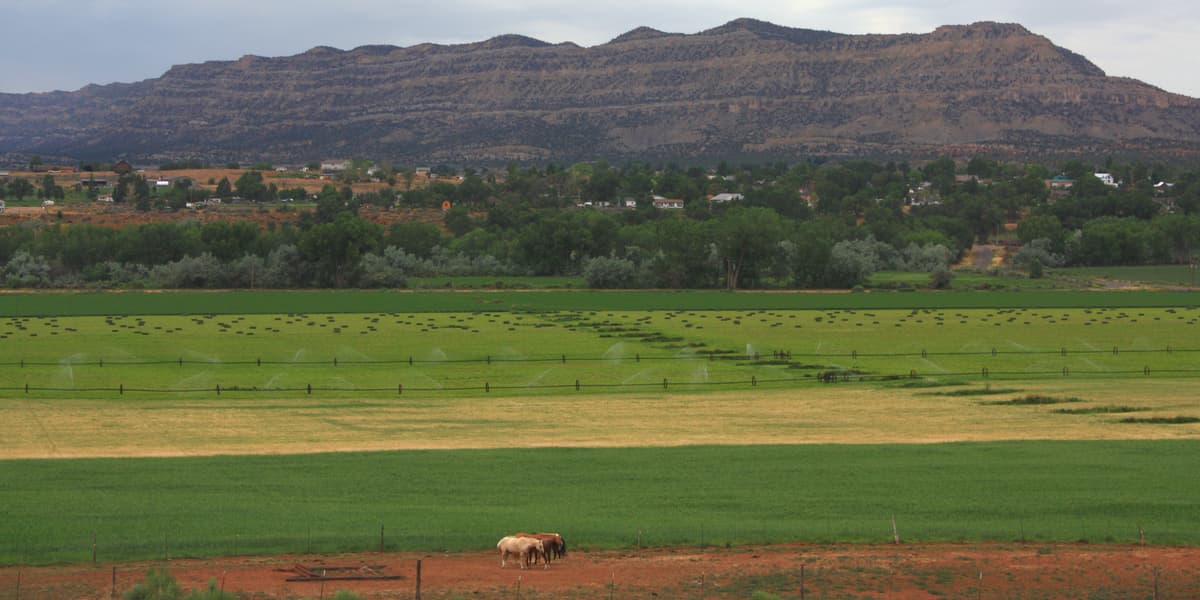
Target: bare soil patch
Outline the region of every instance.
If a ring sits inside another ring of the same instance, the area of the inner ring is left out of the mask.
[[[501,568],[495,551],[459,553],[374,553],[302,556],[298,555],[172,560],[166,563],[89,564],[42,567],[7,567],[0,570],[0,598],[17,597],[18,572],[20,580],[19,597],[52,600],[111,598],[115,566],[117,596],[143,578],[148,568],[165,565],[185,589],[199,589],[213,581],[248,598],[281,599],[330,597],[336,590],[349,590],[367,599],[414,598],[417,560],[421,561],[421,598],[429,598],[667,598],[749,598],[756,590],[788,598],[800,598],[802,570],[806,598],[1121,598],[1130,597],[1193,598],[1200,595],[1200,548],[1137,546],[1004,544],[792,545],[726,548],[669,548],[592,551],[576,550],[547,569]],[[386,573],[406,576],[401,580],[364,581],[288,582],[294,563],[311,567],[376,565]]]

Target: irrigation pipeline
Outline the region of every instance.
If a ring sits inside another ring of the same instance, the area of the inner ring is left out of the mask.
[[[288,393],[309,395],[327,393],[370,393],[402,396],[407,393],[482,393],[543,390],[574,391],[612,391],[628,389],[695,390],[709,388],[795,387],[863,383],[894,382],[898,383],[932,377],[940,379],[1001,379],[1010,381],[1054,377],[1088,379],[1150,377],[1180,378],[1200,377],[1200,369],[1153,369],[1072,371],[1068,368],[1036,371],[992,371],[984,367],[976,371],[925,373],[913,371],[902,374],[862,374],[851,371],[827,371],[814,376],[746,379],[717,381],[671,381],[666,378],[655,382],[585,383],[577,379],[573,383],[528,385],[482,384],[428,387],[398,385],[386,387],[336,387],[307,385],[303,387],[270,387],[218,385],[202,388],[151,388],[120,385],[116,387],[80,387],[0,386],[0,392],[49,393],[177,394],[268,393],[273,394]]]
[[[1040,350],[1017,349],[1003,350],[996,348],[968,351],[950,351],[924,350],[905,352],[859,352],[855,350],[839,353],[814,353],[783,351],[747,354],[741,353],[702,351],[677,353],[665,355],[633,355],[589,357],[570,357],[564,354],[531,357],[491,356],[464,358],[416,358],[412,356],[386,359],[347,359],[335,357],[323,360],[274,360],[258,358],[226,361],[216,360],[195,360],[183,358],[146,360],[70,359],[53,361],[20,359],[16,361],[0,362],[0,368],[111,366],[170,366],[201,365],[209,367],[222,366],[354,366],[387,365],[429,366],[461,364],[602,362],[686,361],[705,360],[771,362],[787,361],[794,358],[815,359],[904,358],[1055,355],[1064,357],[1079,355],[1168,354],[1200,353],[1200,348],[1154,348],[1122,349],[1114,345],[1111,349],[1071,349],[1064,347],[1058,349]]]

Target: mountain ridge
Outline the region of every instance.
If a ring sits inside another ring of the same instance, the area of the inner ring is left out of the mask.
[[[1200,101],[1126,78],[1110,77],[1087,59],[1017,24],[988,22],[942,26],[929,33],[853,35],[782,26],[752,19],[738,19],[694,34],[669,33],[641,26],[591,48],[510,34],[465,44],[367,45],[344,51],[322,45],[285,58],[253,56],[173,66],[158,78],[40,94],[0,94],[0,151],[97,158],[128,157],[151,160],[264,158],[284,163],[333,156],[369,156],[386,160],[427,162],[609,159],[691,159],[746,156],[924,156],[959,148],[1016,156],[1061,153],[1193,155],[1200,149]]]

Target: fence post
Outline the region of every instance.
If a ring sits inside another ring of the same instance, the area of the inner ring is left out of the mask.
[[[221,386],[218,384],[216,384],[216,394],[219,395],[221,394]]]
[[[119,395],[123,395],[124,387],[122,382],[120,385],[119,383]]]
[[[485,392],[491,393],[490,392],[490,384],[489,382],[485,382]]]
[[[333,366],[336,367],[338,366],[338,360],[336,356],[333,359]]]
[[[486,358],[486,363],[490,365],[491,363],[491,359],[490,355],[487,355]]]
[[[891,519],[893,531],[893,540],[895,544],[900,544],[900,538],[898,532],[896,521],[894,514],[893,514]]]
[[[181,355],[178,360],[178,363],[181,368],[183,365],[183,359]]]
[[[411,355],[408,358],[408,362],[409,366],[412,366],[413,364],[413,359]]]
[[[381,553],[384,551],[385,541],[385,537],[384,535],[385,529],[383,524],[381,524],[380,531],[380,539],[379,550]]]
[[[1114,346],[1113,349],[1113,354],[1114,356],[1119,354],[1119,350],[1117,346]]]
[[[580,391],[581,385],[580,386],[580,382],[577,378],[575,381],[575,387],[576,391]]]
[[[93,531],[91,550],[92,548],[92,562],[94,566],[97,561],[97,548],[96,535],[97,535],[95,531]]]
[[[635,362],[640,363],[640,353],[635,353]]]
[[[561,357],[562,364],[566,364],[566,359],[565,354],[562,354]]]
[[[421,577],[422,563],[421,559],[417,559],[416,569],[415,594],[415,600],[421,600]]]
[[[401,383],[397,385],[398,395],[402,395],[403,391],[403,387]]]
[[[752,387],[756,387],[757,386],[757,382],[756,378],[757,377],[752,375],[751,384],[752,382]]]
[[[666,389],[668,388],[668,382],[667,378],[664,378],[663,381],[663,388]]]
[[[258,368],[259,367],[261,367],[261,357],[259,357],[256,360]]]
[[[307,394],[310,395],[312,394],[312,386],[311,384],[307,384]]]

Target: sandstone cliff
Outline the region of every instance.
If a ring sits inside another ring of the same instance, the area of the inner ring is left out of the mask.
[[[639,28],[595,47],[547,43],[514,34],[466,45],[366,46],[347,51],[320,46],[297,56],[270,58],[247,56],[239,60],[175,66],[158,79],[45,94],[0,95],[0,151],[101,158],[124,156],[153,160],[188,158],[304,161],[336,156],[434,162],[651,158],[832,155],[917,156],[958,149],[1019,155],[1077,152],[1090,153],[1189,154],[1200,148],[1200,102],[1129,79],[1108,77],[1088,60],[1016,25],[992,23],[942,27],[928,34],[850,35],[785,27],[744,19],[688,36]]]

